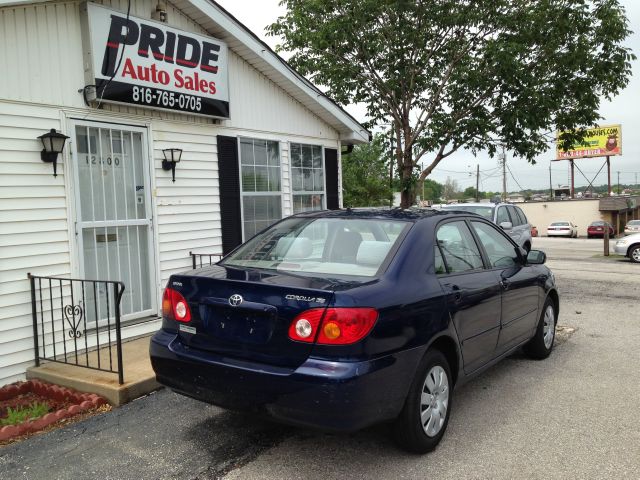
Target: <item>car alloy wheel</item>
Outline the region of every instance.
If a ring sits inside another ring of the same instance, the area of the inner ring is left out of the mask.
[[[524,347],[525,353],[532,358],[537,359],[544,359],[548,357],[552,350],[555,336],[556,322],[556,310],[553,302],[551,298],[547,298],[543,307],[535,334],[531,339]]]
[[[637,246],[632,249],[629,254],[629,258],[634,262],[636,263],[640,263],[640,246]]]
[[[420,410],[421,423],[426,434],[430,437],[435,437],[441,430],[445,422],[449,399],[449,385],[447,373],[440,365],[436,365],[429,371],[424,382],[422,390]]]
[[[406,399],[403,409],[394,423],[394,432],[396,440],[402,447],[408,451],[416,453],[426,453],[435,449],[445,433],[452,408],[454,383],[447,357],[440,350],[433,348],[427,351],[417,367],[416,373]]]
[[[552,305],[548,305],[545,311],[544,315],[543,334],[544,344],[547,349],[550,349],[553,343],[554,338],[555,334],[555,313]]]

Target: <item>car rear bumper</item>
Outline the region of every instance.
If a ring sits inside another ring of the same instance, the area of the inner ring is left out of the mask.
[[[547,236],[566,236],[568,237],[572,236],[572,231],[547,231]]]
[[[208,352],[191,349],[182,344],[175,334],[160,329],[151,339],[150,348],[151,360],[158,382],[181,394],[232,410],[266,412],[275,419],[287,423],[335,431],[354,431],[398,415],[402,407],[417,365],[424,351],[419,348],[365,362],[338,362],[310,358],[295,370],[235,360]]]

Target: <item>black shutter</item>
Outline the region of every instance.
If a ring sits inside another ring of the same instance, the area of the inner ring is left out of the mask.
[[[222,248],[223,254],[227,254],[242,242],[241,207],[238,153],[238,145],[236,137],[222,136],[218,135],[217,142],[221,218],[222,238]]]
[[[326,196],[327,194],[326,202],[327,208],[333,210],[339,209],[339,202],[338,167],[337,150],[325,148],[325,164],[326,186]]]

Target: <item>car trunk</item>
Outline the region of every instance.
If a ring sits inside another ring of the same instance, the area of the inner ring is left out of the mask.
[[[215,267],[216,275],[188,276],[173,275],[169,284],[176,282],[182,285],[179,290],[189,303],[192,319],[187,325],[196,329],[194,334],[180,329],[178,334],[182,343],[191,348],[212,352],[233,358],[288,368],[296,368],[308,358],[312,348],[312,343],[299,342],[288,339],[288,329],[293,319],[302,312],[311,308],[326,308],[334,295],[329,284],[286,274],[267,274],[254,271],[241,271]],[[222,272],[226,278],[218,278]]]

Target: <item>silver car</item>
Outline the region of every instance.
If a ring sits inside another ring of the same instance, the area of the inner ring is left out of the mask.
[[[463,204],[457,204],[443,205],[441,209],[476,213],[486,218],[502,228],[517,244],[524,248],[527,252],[531,250],[532,241],[531,230],[531,226],[522,209],[515,205],[504,203],[491,204],[489,203],[465,203]]]
[[[640,220],[630,220],[626,225],[624,229],[625,236],[626,235],[637,233],[640,233]]]
[[[633,233],[635,234],[628,235],[621,238],[616,241],[614,249],[617,254],[623,255],[629,258],[632,262],[636,263],[640,263],[640,233]]]

